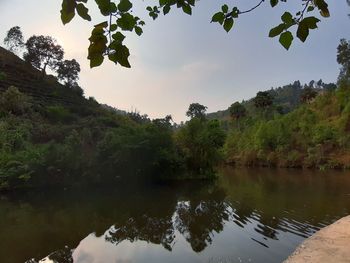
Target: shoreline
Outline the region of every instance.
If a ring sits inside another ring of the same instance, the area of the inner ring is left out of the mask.
[[[311,263],[325,263],[334,262],[341,263],[350,262],[350,215],[342,218],[330,225],[320,230],[310,237],[297,247],[295,251],[283,262],[285,263],[302,263],[306,262]]]

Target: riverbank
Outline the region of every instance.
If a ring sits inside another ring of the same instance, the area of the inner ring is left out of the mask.
[[[347,216],[324,228],[302,243],[296,250],[284,263],[301,263],[305,262],[312,263],[319,263],[338,262],[336,263],[349,262],[350,260],[350,216]]]

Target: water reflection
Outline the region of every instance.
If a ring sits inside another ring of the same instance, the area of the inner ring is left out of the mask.
[[[40,193],[23,196],[7,196],[0,200],[0,239],[4,241],[0,248],[0,262],[54,262],[58,263],[85,262],[240,262],[281,262],[304,239],[321,227],[334,221],[342,216],[350,213],[350,175],[342,173],[314,173],[295,170],[285,171],[224,169],[219,180],[214,183],[187,182],[174,185],[153,185],[138,187],[119,187],[115,189],[103,189],[87,192],[74,192]]]

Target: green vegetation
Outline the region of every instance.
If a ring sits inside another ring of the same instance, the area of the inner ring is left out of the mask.
[[[187,175],[180,178],[205,178],[212,177],[214,173],[213,169],[219,160],[220,155],[218,151],[223,146],[225,135],[218,121],[208,121],[195,117],[185,126],[175,133],[169,117],[154,120],[135,118],[136,113],[122,115],[103,108],[98,104],[91,104],[88,100],[84,102],[89,113],[88,115],[74,107],[69,107],[60,105],[38,106],[38,102],[34,102],[32,98],[22,93],[16,87],[11,87],[1,94],[0,109],[1,120],[0,125],[0,188],[5,189],[23,187],[34,187],[48,185],[62,185],[96,183],[106,183],[120,177],[127,180],[144,179],[165,179],[178,178],[177,174],[186,171]]]
[[[186,125],[177,131],[175,135],[175,141],[183,152],[187,170],[192,174],[186,176],[191,178],[199,176],[205,178],[214,176],[213,168],[217,165],[222,158],[220,150],[224,144],[226,135],[223,129],[222,129],[218,120],[207,120],[204,115],[205,113],[206,107],[197,103],[194,103],[190,105],[187,115],[192,117],[192,119],[186,123]]]
[[[248,114],[238,119],[232,114],[233,106],[229,109],[232,117],[232,121],[226,120],[229,134],[225,146],[225,152],[228,162],[243,165],[272,166],[283,167],[334,168],[350,168],[350,139],[349,135],[350,121],[350,99],[349,64],[350,58],[349,54],[350,46],[347,41],[342,40],[338,48],[338,61],[341,67],[338,83],[338,87],[333,84],[325,84],[321,81],[315,82],[313,81],[301,88],[300,82],[295,82],[292,86],[294,90],[290,95],[289,104],[283,99],[290,86],[279,89],[263,92],[259,92],[255,98],[247,102],[243,102],[240,107],[246,107]],[[296,96],[300,102],[295,101]],[[251,109],[253,104],[256,109]],[[226,116],[222,112],[220,116]],[[210,115],[211,118],[218,115]]]
[[[133,6],[133,0],[117,0],[113,1],[105,0],[94,0],[101,15],[105,17],[100,23],[94,26],[91,34],[88,58],[92,67],[100,66],[103,62],[105,57],[107,57],[116,64],[126,67],[131,67],[129,60],[130,53],[128,48],[123,42],[126,36],[125,33],[133,32],[139,36],[143,34],[143,27],[146,23],[136,15]],[[299,0],[300,8],[295,14],[285,11],[281,17],[281,21],[277,26],[272,28],[268,34],[271,38],[279,36],[279,42],[285,49],[289,49],[295,37],[299,38],[300,41],[305,42],[308,37],[311,30],[317,29],[317,25],[321,20],[314,16],[319,14],[322,18],[326,18],[330,16],[327,1],[323,0]],[[212,16],[211,22],[218,23],[227,32],[231,31],[236,20],[243,15],[251,12],[264,5],[269,5],[273,8],[283,5],[288,0],[257,0],[255,5],[245,11],[237,6],[225,4],[221,6],[220,10]],[[166,15],[175,7],[182,10],[186,15],[192,15],[192,9],[201,1],[189,0],[159,0],[152,6],[147,6],[146,11],[153,20],[157,19],[161,14]],[[63,24],[67,24],[75,17],[76,13],[83,19],[89,21],[93,21],[86,6],[87,0],[62,0],[61,17]]]
[[[206,179],[215,177],[215,169],[221,161],[242,165],[324,168],[350,168],[350,120],[349,43],[343,39],[338,48],[338,61],[341,67],[338,85],[312,81],[303,87],[298,81],[284,87],[258,92],[256,97],[247,101],[233,103],[228,110],[214,114],[206,114],[207,107],[197,103],[192,103],[185,114],[192,119],[180,126],[174,124],[170,115],[164,118],[151,120],[146,116],[135,112],[127,113],[99,103],[93,98],[84,99],[82,90],[76,83],[80,67],[76,60],[49,62],[43,58],[36,68],[20,59],[12,53],[0,48],[0,59],[8,64],[0,68],[0,189],[108,183],[117,180],[133,180]],[[45,66],[57,65],[58,78],[66,85],[59,84],[55,77],[42,74]],[[34,44],[32,53],[37,54]]]
[[[177,129],[170,116],[160,119],[151,120],[146,116],[136,112],[128,113],[98,103],[92,98],[85,99],[80,91],[70,85],[75,81],[74,77],[64,79],[67,85],[62,85],[50,76],[42,77],[42,72],[21,60],[12,53],[0,48],[0,59],[7,62],[7,66],[0,69],[3,77],[0,81],[0,190],[35,187],[108,183],[117,180],[160,180],[198,178],[213,178],[214,168],[220,160],[221,155],[220,150],[224,143],[225,134],[218,121],[207,121],[205,117],[205,106],[198,104],[191,104],[188,112],[194,118],[184,126]],[[66,70],[66,77],[71,71],[66,69],[74,66],[66,64],[62,69]]]

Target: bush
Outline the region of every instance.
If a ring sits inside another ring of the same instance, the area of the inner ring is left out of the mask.
[[[16,87],[12,86],[0,95],[0,110],[1,110],[7,113],[18,115],[23,114],[29,110],[31,105],[29,101],[29,97],[19,91]]]
[[[0,72],[0,81],[6,79],[7,76],[6,73],[5,73],[1,71]]]
[[[226,136],[224,130],[220,127],[220,123],[216,120],[206,121],[203,119],[195,117],[185,124],[186,125],[179,130],[176,135],[175,140],[186,162],[186,168],[196,176],[202,176],[204,173],[211,172],[222,158],[221,147],[224,145]]]
[[[321,124],[317,126],[316,126],[314,130],[313,138],[312,139],[313,143],[318,144],[322,144],[327,142],[331,142],[335,141],[336,137],[336,130],[334,129],[335,128],[327,125]]]
[[[69,122],[74,120],[75,118],[73,114],[71,114],[69,110],[61,106],[48,106],[46,109],[47,118],[51,121],[56,122]]]

